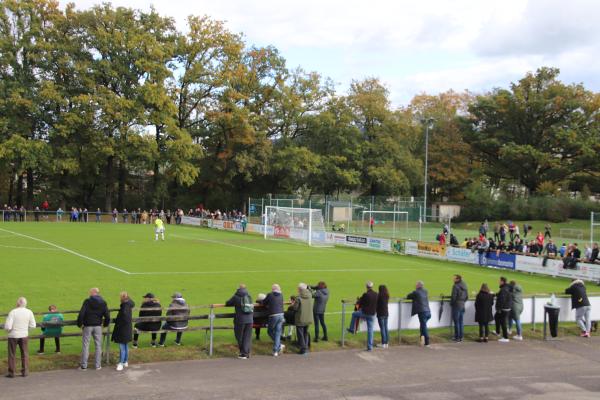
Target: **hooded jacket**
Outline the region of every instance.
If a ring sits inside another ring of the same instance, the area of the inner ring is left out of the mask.
[[[155,299],[151,299],[148,301],[146,301],[141,304],[139,313],[139,317],[160,317],[162,314],[161,306],[159,302]],[[161,321],[143,321],[135,324],[136,328],[140,331],[156,331],[160,330]]]
[[[185,299],[181,298],[174,298],[170,304],[168,309],[165,316],[173,316],[182,317],[189,316],[190,310],[185,300]],[[178,319],[177,320],[165,321],[165,328],[171,330],[183,330],[187,329],[188,325],[188,319]]]
[[[303,327],[304,326],[308,326],[314,323],[313,312],[313,300],[311,292],[307,289],[302,289],[299,294],[294,305],[294,309],[296,310],[295,317],[295,326]]]
[[[475,301],[475,321],[483,324],[488,323],[494,319],[493,312],[494,295],[488,292],[480,291],[477,295]]]
[[[465,309],[465,303],[468,299],[468,289],[466,284],[462,280],[458,282],[455,282],[452,289],[451,298],[450,304],[453,309]]]
[[[82,306],[78,315],[77,322],[77,327],[85,327],[102,326],[106,327],[109,325],[110,315],[107,305],[103,298],[99,294],[94,296],[91,296],[83,302]]]
[[[316,289],[313,294],[314,300],[314,305],[313,312],[316,314],[324,314],[326,311],[326,307],[329,297],[329,292],[327,288],[322,288],[320,289]]]
[[[268,315],[270,316],[279,314],[283,315],[284,311],[283,296],[281,292],[270,292],[265,298],[262,303],[262,304],[266,309]]]
[[[121,303],[120,308],[115,321],[114,329],[112,333],[111,340],[116,343],[122,343],[120,344],[129,343],[132,339],[132,310],[135,306],[134,302],[130,298],[126,301]]]
[[[582,280],[574,280],[571,284],[564,292],[571,295],[571,299],[572,309],[580,308],[586,306],[591,306],[589,301],[584,283]]]
[[[523,311],[523,290],[521,286],[517,284],[512,287],[512,298],[513,302],[512,309],[514,316],[519,317]]]
[[[234,324],[253,324],[253,313],[244,313],[242,309],[243,302],[243,298],[249,294],[246,288],[239,288],[231,298],[226,302],[226,306],[235,308]]]
[[[407,299],[413,300],[412,301],[411,317],[415,315],[422,312],[430,312],[429,304],[428,299],[428,293],[426,289],[421,287],[407,295]]]
[[[496,297],[496,310],[500,311],[503,310],[511,310],[513,305],[513,300],[511,290],[511,286],[508,284],[503,284],[500,289]]]

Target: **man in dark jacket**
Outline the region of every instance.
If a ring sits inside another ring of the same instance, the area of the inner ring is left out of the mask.
[[[83,329],[82,336],[82,348],[80,369],[86,370],[88,362],[90,339],[93,338],[95,346],[95,370],[101,369],[102,351],[102,326],[106,327],[109,325],[110,317],[109,311],[106,303],[103,298],[99,295],[100,292],[98,288],[92,288],[89,292],[89,297],[83,303],[77,318],[77,326]]]
[[[352,316],[348,332],[354,334],[358,320],[362,318],[366,321],[367,325],[368,338],[367,349],[368,351],[372,351],[373,345],[373,336],[374,320],[376,312],[378,294],[373,289],[373,282],[369,281],[366,284],[367,291],[362,295],[357,304],[359,309],[351,314]]]
[[[499,334],[499,327],[502,331],[502,337],[497,341],[502,342],[509,342],[508,335],[508,322],[513,304],[512,293],[512,289],[505,277],[501,277],[499,283],[500,289],[496,297],[496,333]]]
[[[467,286],[460,275],[454,275],[454,283],[451,294],[451,299],[450,303],[452,312],[452,318],[454,326],[454,342],[462,342],[464,335],[464,323],[463,321],[465,309],[465,303],[468,299],[468,290]]]
[[[166,320],[162,328],[163,330],[176,331],[176,338],[175,343],[177,346],[181,345],[182,333],[188,328],[188,321],[185,317],[190,316],[190,310],[186,302],[181,293],[177,292],[171,296],[172,300],[166,313],[167,317],[171,316],[172,318]],[[165,344],[167,333],[163,332],[160,337],[159,346],[165,348]]]
[[[327,329],[325,322],[325,317],[326,308],[329,297],[329,292],[327,286],[325,282],[321,281],[315,286],[311,286],[312,291],[313,289],[314,306],[313,310],[315,327],[315,336],[314,341],[317,342],[319,341],[319,326],[321,326],[323,331],[323,335],[322,340],[327,342],[328,338]]]
[[[252,301],[245,284],[240,284],[239,287],[233,296],[226,302],[226,306],[235,308],[234,327],[234,332],[239,348],[238,359],[248,359],[250,355],[252,338],[253,312]]]
[[[160,330],[161,323],[158,317],[162,315],[161,303],[156,298],[154,294],[149,292],[144,297],[140,308],[139,317],[151,319],[153,317],[158,319],[156,321],[143,321],[135,323],[135,330],[143,332],[154,332]],[[138,346],[139,333],[135,333],[133,339],[133,348],[137,348]],[[151,343],[152,347],[156,347],[156,333],[151,333]]]
[[[565,291],[565,293],[571,295],[571,299],[572,309],[575,309],[576,313],[576,321],[581,330],[581,337],[590,337],[591,327],[592,322],[590,318],[591,311],[591,307],[583,280],[575,279]]]
[[[265,308],[268,315],[268,334],[274,342],[273,349],[273,356],[277,358],[285,346],[281,345],[281,338],[283,330],[284,316],[284,304],[283,297],[280,286],[277,284],[273,284],[271,293],[267,294],[262,304]]]
[[[423,341],[423,345],[429,346],[429,339],[427,326],[427,322],[431,317],[428,299],[428,293],[426,289],[424,289],[424,285],[422,281],[418,281],[416,284],[416,289],[407,295],[407,299],[412,300],[412,307],[411,316],[418,315],[420,326],[420,335]]]

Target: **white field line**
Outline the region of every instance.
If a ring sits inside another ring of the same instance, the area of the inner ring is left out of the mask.
[[[5,245],[0,244],[0,247],[4,248],[17,249],[32,250],[51,251],[60,251],[59,249],[53,248],[30,247],[23,246]]]
[[[174,234],[170,234],[169,236],[186,239],[199,241],[227,246],[238,248],[250,251],[258,252],[263,253],[267,253],[267,251],[260,249],[237,245],[221,241],[201,238],[194,236],[189,236]]]
[[[51,246],[68,253],[87,260],[116,271],[129,275],[130,272],[103,262],[99,260],[93,258],[74,251],[61,246],[51,242],[31,236],[8,230],[0,228],[0,232],[1,231],[32,240]]]
[[[230,274],[266,273],[293,273],[300,272],[304,273],[341,272],[395,272],[416,271],[435,270],[435,268],[417,268],[411,269],[403,268],[393,269],[390,268],[386,269],[294,269],[290,270],[286,269],[282,270],[231,270],[207,271],[183,271],[161,272],[130,272],[129,275],[207,275]]]

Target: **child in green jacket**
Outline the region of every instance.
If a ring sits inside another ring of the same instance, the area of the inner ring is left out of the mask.
[[[57,326],[52,326],[42,327],[42,332],[44,337],[40,338],[40,348],[38,352],[39,356],[40,355],[44,354],[44,350],[45,338],[49,338],[53,337],[55,342],[56,348],[56,353],[59,354],[60,352],[60,337],[62,333],[62,325]],[[56,324],[62,324],[64,318],[62,314],[57,312],[57,307],[54,305],[50,305],[48,309],[50,313],[43,315],[43,323]]]

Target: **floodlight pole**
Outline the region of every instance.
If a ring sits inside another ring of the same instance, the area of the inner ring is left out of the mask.
[[[421,122],[425,124],[425,161],[424,184],[424,202],[423,200],[424,208],[424,213],[426,217],[427,203],[428,179],[428,148],[429,132],[430,126],[434,123],[434,119],[430,117],[422,118]]]

